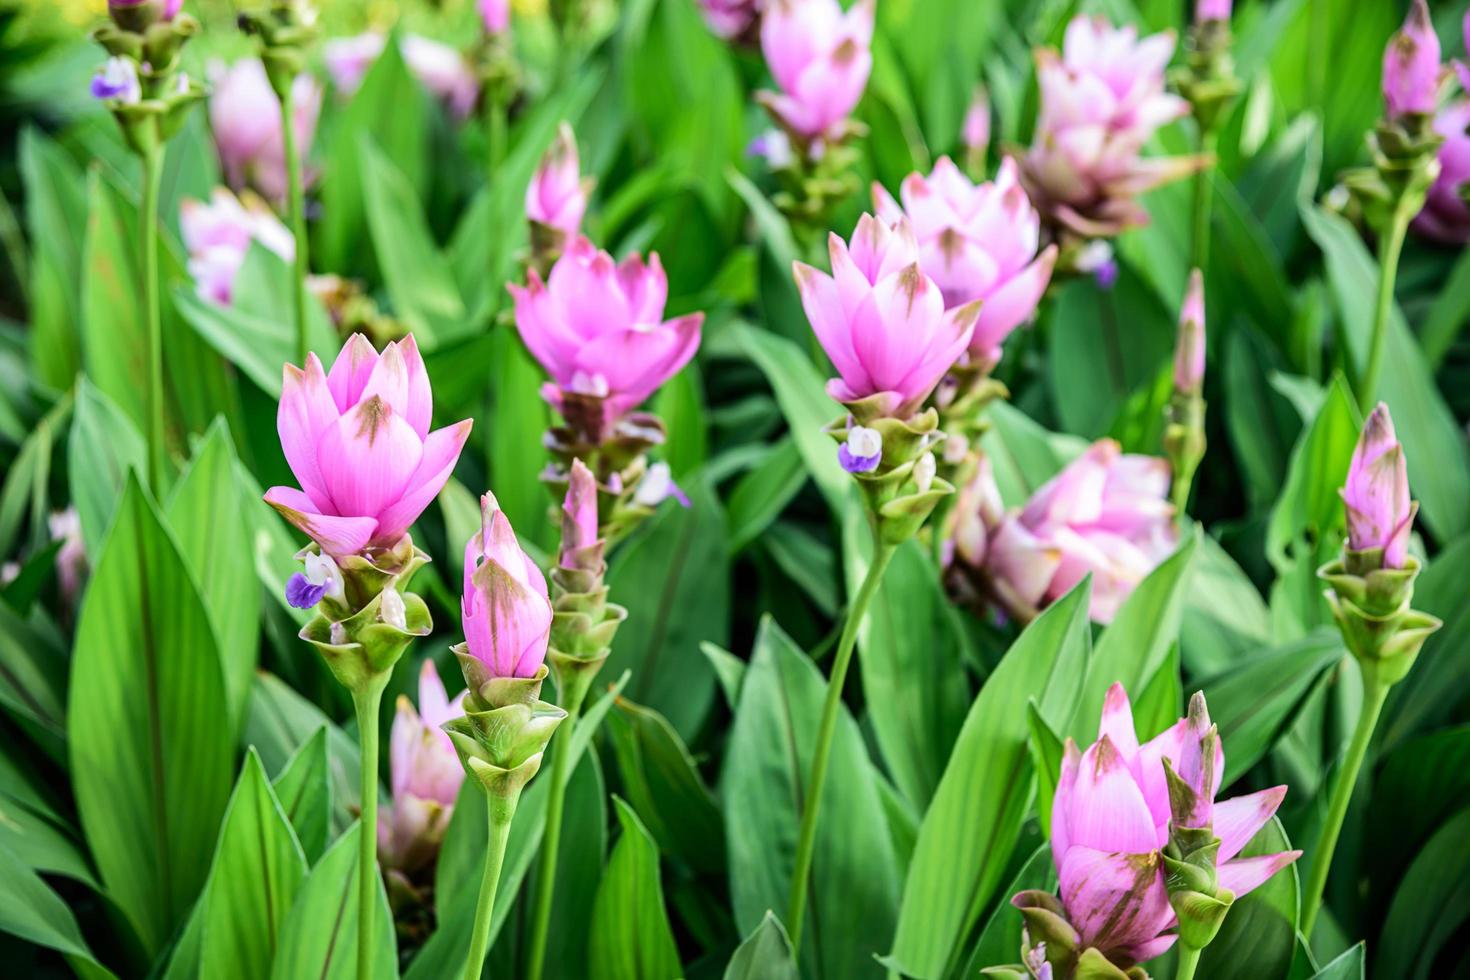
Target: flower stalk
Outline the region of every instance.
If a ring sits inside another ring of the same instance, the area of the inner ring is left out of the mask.
[[[143,170],[143,194],[139,221],[142,255],[142,284],[148,341],[147,433],[150,482],[156,494],[163,493],[166,469],[161,323],[158,266],[158,229],[157,218],[164,150],[161,145],[152,147],[141,155]]]
[[[481,974],[484,960],[488,951],[490,928],[496,894],[510,829],[519,795],[518,788],[511,799],[497,799],[492,796],[487,807],[487,847],[472,933],[472,942],[464,973],[464,980],[478,980]]]
[[[307,321],[307,281],[309,273],[309,248],[306,230],[302,160],[293,122],[293,102],[289,87],[281,98],[284,152],[287,166],[288,198],[288,218],[295,244],[293,256],[293,309],[296,338],[296,355],[303,364],[309,352]]]
[[[374,925],[377,902],[376,890],[378,879],[377,851],[378,831],[378,801],[379,711],[382,694],[391,672],[383,672],[352,693],[359,733],[360,763],[360,795],[361,805],[359,847],[359,905],[357,973],[359,980],[373,980],[376,931]]]

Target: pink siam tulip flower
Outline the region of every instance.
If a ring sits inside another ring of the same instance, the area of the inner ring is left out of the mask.
[[[735,40],[747,35],[755,25],[765,5],[764,0],[699,0],[700,9],[706,23],[712,33],[725,40]]]
[[[1114,28],[1100,16],[1078,16],[1067,26],[1062,54],[1046,48],[1037,52],[1041,107],[1033,144],[1021,166],[1032,199],[1053,221],[1085,237],[1111,235],[1127,227],[1147,223],[1147,216],[1135,199],[1139,193],[1195,170],[1200,163],[1192,158],[1140,159],[1141,150],[1158,128],[1189,113],[1188,102],[1166,91],[1164,70],[1174,50],[1175,36],[1169,31],[1138,39],[1133,25]]]
[[[542,393],[560,410],[564,393],[603,398],[609,423],[639,405],[692,358],[699,344],[703,313],[694,313],[664,321],[668,282],[656,252],[646,262],[635,253],[618,265],[607,252],[597,250],[587,238],[578,236],[559,259],[545,282],[531,269],[527,286],[508,285],[514,299],[517,327],[526,346],[554,381]]]
[[[302,489],[276,486],[264,496],[287,520],[315,540],[326,554],[340,557],[395,544],[442,489],[456,463],[472,424],[470,419],[431,432],[432,393],[427,373],[413,337],[388,345],[380,356],[364,336],[355,333],[344,345],[328,375],[314,353],[309,355],[305,369],[286,364],[277,421],[284,455]]]
[[[598,511],[598,489],[595,476],[579,458],[572,465],[568,482],[568,489],[563,501],[562,535],[558,555],[558,565],[563,568],[576,569],[581,567],[578,555],[597,544],[600,539]]]
[[[581,176],[577,144],[571,127],[564,122],[559,125],[556,137],[546,151],[526,190],[525,207],[527,218],[570,236],[578,235],[587,205],[593,180]]]
[[[874,25],[874,0],[861,0],[844,13],[837,0],[770,0],[761,21],[761,48],[781,93],[761,92],[760,99],[781,125],[805,142],[841,136],[842,125],[861,99],[872,67],[871,43]]]
[[[1445,106],[1435,117],[1434,128],[1444,138],[1437,155],[1441,170],[1427,193],[1425,205],[1414,220],[1413,227],[1419,234],[1436,241],[1451,245],[1463,245],[1470,241],[1470,209],[1462,195],[1470,184],[1470,123],[1470,99],[1461,98]]]
[[[1090,572],[1093,584],[1090,614],[1096,622],[1110,623],[1122,603],[1143,578],[1176,548],[1178,535],[1168,494],[1170,475],[1168,464],[1163,459],[1122,453],[1116,441],[1101,439],[1036,492],[1023,509],[1009,514],[989,533],[984,561],[987,574],[1010,598],[1029,608],[1040,608],[1061,597]]]
[[[1170,841],[1171,808],[1165,761],[1200,795],[1192,817],[1212,826],[1220,842],[1217,858],[1219,884],[1240,898],[1300,856],[1299,850],[1243,859],[1237,856],[1276,811],[1285,796],[1285,785],[1214,804],[1224,770],[1223,749],[1211,729],[1199,695],[1199,708],[1147,743],[1139,744],[1127,695],[1121,684],[1114,684],[1106,695],[1098,739],[1083,752],[1068,738],[1052,809],[1051,844],[1059,879],[1061,908],[1076,937],[1074,950],[1094,948],[1122,968],[1162,955],[1178,937],[1168,932],[1177,922],[1165,884],[1161,851]],[[1023,908],[1036,908],[1031,893],[1020,893],[1014,903]],[[1201,748],[1214,746],[1214,759],[1204,759]]]
[[[1414,0],[1403,26],[1390,40],[1383,57],[1382,89],[1389,118],[1396,118],[1411,114],[1429,114],[1435,111],[1441,67],[1440,63],[1441,47],[1433,26],[1425,0]]]
[[[72,606],[80,596],[83,580],[87,572],[88,562],[79,514],[74,506],[68,506],[65,510],[53,512],[48,517],[48,529],[52,541],[62,542],[54,558],[57,580],[62,599],[68,606]]]
[[[213,90],[209,103],[209,116],[217,150],[229,185],[237,190],[250,186],[272,201],[284,201],[288,184],[280,106],[260,60],[248,57],[225,69],[216,65],[211,68]],[[317,125],[321,104],[321,86],[305,73],[293,82],[292,95],[294,134],[302,160],[308,156]]]
[[[832,276],[797,261],[794,272],[808,320],[840,376],[827,382],[828,395],[845,405],[874,398],[875,414],[905,419],[914,413],[968,346],[974,331],[979,307],[973,303],[947,311],[938,285],[921,269],[918,246],[907,218],[892,226],[865,213],[859,221],[849,245],[834,233],[829,238]]]
[[[400,42],[400,53],[411,73],[434,95],[446,104],[455,117],[462,120],[472,112],[479,96],[479,82],[472,67],[459,51],[443,43],[415,35],[405,35]],[[329,75],[339,93],[348,97],[356,92],[367,72],[383,51],[387,39],[383,34],[370,31],[353,37],[336,39],[324,45],[323,54]]]
[[[485,32],[490,35],[502,35],[508,30],[510,22],[510,5],[509,0],[477,0],[477,10],[480,16]]]
[[[235,278],[245,262],[251,243],[255,241],[288,263],[294,258],[295,242],[290,232],[265,203],[247,192],[243,201],[225,188],[219,187],[214,190],[208,203],[186,198],[181,204],[180,225],[183,242],[189,254],[188,268],[200,296],[217,303],[227,305],[231,303]]]
[[[1232,13],[1233,0],[1197,0],[1195,7],[1195,23],[1204,23],[1210,21],[1230,21]]]
[[[966,113],[962,125],[962,141],[969,151],[983,155],[989,144],[991,132],[991,112],[988,97],[984,87],[976,89]]]
[[[1041,221],[1019,182],[1014,161],[1005,159],[994,182],[974,184],[946,157],[941,157],[927,178],[918,173],[909,174],[901,186],[902,209],[878,183],[873,186],[874,204],[882,221],[893,224],[906,215],[918,244],[921,269],[939,286],[946,310],[983,300],[969,347],[972,357],[991,362],[999,361],[1001,344],[1015,328],[1032,315],[1049,282],[1058,250],[1051,245],[1037,255]]]
[[[1383,550],[1382,565],[1388,568],[1402,568],[1405,563],[1409,535],[1417,507],[1410,497],[1404,452],[1396,436],[1387,405],[1380,402],[1366,420],[1352,458],[1342,495],[1347,511],[1348,548],[1353,551]]]
[[[541,668],[546,655],[553,613],[548,594],[546,579],[533,559],[520,547],[509,522],[492,494],[482,496],[482,529],[465,547],[462,619],[469,653],[482,664],[488,677],[534,677]]]
[[[427,864],[437,852],[452,815],[465,772],[448,734],[440,728],[444,723],[463,714],[464,691],[451,702],[433,663],[426,660],[420,672],[418,711],[406,695],[399,696],[390,738],[390,757],[392,804],[378,828],[379,853],[386,865],[410,874]]]
[[[1195,268],[1191,273],[1187,293],[1181,309],[1173,370],[1173,381],[1175,390],[1183,393],[1196,394],[1201,391],[1205,372],[1206,350],[1204,286],[1201,271]]]

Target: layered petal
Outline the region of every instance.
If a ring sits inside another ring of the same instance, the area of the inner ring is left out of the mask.
[[[285,519],[314,540],[328,554],[339,557],[354,554],[363,550],[372,539],[377,526],[377,520],[372,517],[346,517],[322,513],[320,508],[304,493],[293,488],[277,486],[267,491],[264,497]]]
[[[1222,865],[1218,870],[1220,886],[1233,892],[1237,900],[1260,885],[1301,856],[1302,851],[1295,851],[1235,860]]]

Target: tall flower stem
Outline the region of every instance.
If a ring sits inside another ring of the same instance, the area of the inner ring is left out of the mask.
[[[504,159],[506,146],[508,122],[508,109],[505,98],[499,91],[493,91],[487,95],[486,121],[487,131],[489,179],[493,185]]]
[[[569,703],[564,706],[567,716],[562,735],[553,739],[551,782],[541,849],[538,857],[539,867],[537,878],[536,901],[532,923],[530,954],[526,980],[540,980],[543,973],[553,898],[560,837],[571,752],[570,741],[579,719],[586,691],[585,685],[571,685]]]
[[[158,211],[164,149],[157,145],[142,155],[143,181],[142,202],[138,225],[141,237],[142,268],[141,272],[148,342],[147,424],[150,480],[155,495],[161,497],[164,490],[166,454],[165,440],[161,324],[158,264]]]
[[[1178,961],[1173,980],[1193,980],[1202,949],[1186,946],[1181,944],[1179,948]]]
[[[1193,201],[1192,266],[1206,272],[1209,255],[1211,215],[1213,200],[1213,172],[1216,166],[1212,162],[1205,166],[1195,175]],[[1217,137],[1214,127],[1202,129],[1200,135],[1200,155],[1212,161],[1216,153]]]
[[[358,980],[374,980],[373,955],[376,949],[374,920],[377,898],[378,869],[377,852],[379,713],[381,697],[389,675],[385,674],[371,680],[364,690],[354,692],[353,697],[359,731],[360,757],[360,797],[361,809],[359,851],[359,887]]]
[[[487,791],[487,847],[472,934],[471,945],[463,976],[464,980],[476,980],[480,977],[488,950],[494,905],[509,833],[519,795],[519,787],[512,792],[502,795]]]
[[[293,309],[295,322],[297,363],[305,365],[308,351],[307,322],[307,279],[309,271],[308,241],[306,233],[302,163],[295,133],[291,92],[289,86],[280,99],[282,122],[283,147],[287,166],[288,186],[288,216],[294,240]]]
[[[799,951],[805,906],[822,794],[846,676],[852,657],[858,630],[894,551],[895,546],[877,541],[872,562],[851,606],[839,642],[831,673],[807,785],[806,806],[803,812],[786,920],[794,958]]]
[[[1363,704],[1352,739],[1339,771],[1308,879],[1302,905],[1301,932],[1309,940],[1320,908],[1335,849],[1355,786],[1390,686],[1377,678],[1373,670],[1365,668],[1364,677]]]
[[[1380,273],[1376,306],[1367,364],[1358,392],[1359,409],[1365,414],[1374,403],[1386,340],[1388,320],[1394,302],[1394,288],[1401,250],[1412,215],[1404,203],[1407,196],[1401,196],[1394,210],[1388,227],[1378,242]]]

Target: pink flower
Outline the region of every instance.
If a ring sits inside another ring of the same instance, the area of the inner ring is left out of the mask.
[[[323,55],[329,76],[340,95],[349,96],[357,91],[370,67],[380,55],[386,43],[386,37],[381,33],[370,31],[352,37],[335,39],[323,44]]]
[[[962,140],[966,148],[975,153],[983,155],[989,144],[991,129],[990,107],[986,91],[980,86],[975,92],[965,114],[962,125]]]
[[[946,311],[939,287],[921,268],[917,243],[908,219],[900,219],[893,228],[865,213],[859,221],[849,245],[834,233],[828,239],[833,274],[829,275],[797,261],[794,272],[808,320],[840,376],[827,382],[828,395],[844,405],[875,397],[878,414],[906,418],[916,410],[968,346],[975,329],[977,307],[974,303]]]
[[[506,32],[509,26],[510,18],[510,5],[509,0],[477,0],[477,9],[486,33],[490,35],[500,35]]]
[[[259,59],[247,57],[224,70],[214,65],[211,70],[213,89],[209,103],[209,115],[216,146],[228,184],[235,189],[251,186],[271,201],[284,201],[288,187],[280,105]],[[293,123],[298,152],[304,161],[309,153],[317,125],[321,103],[321,88],[314,78],[304,74],[295,79],[292,90]]]
[[[582,566],[578,555],[599,543],[598,490],[596,480],[591,471],[580,459],[574,459],[562,508],[562,531],[558,559],[559,567],[578,570]]]
[[[328,375],[315,355],[309,353],[305,370],[286,364],[277,426],[285,457],[302,489],[276,486],[264,496],[286,519],[316,541],[327,554],[340,557],[397,542],[443,487],[456,463],[472,424],[470,419],[430,432],[432,397],[429,379],[413,336],[387,346],[380,356],[364,336],[355,333],[344,345]]]
[[[761,22],[761,48],[781,93],[762,92],[760,98],[781,124],[805,141],[838,135],[841,125],[860,100],[872,67],[871,43],[874,25],[874,0],[861,0],[845,13],[836,0],[770,0]]]
[[[1176,44],[1173,32],[1163,32],[1139,40],[1132,25],[1115,29],[1101,16],[1078,16],[1066,28],[1062,55],[1046,48],[1037,52],[1041,107],[1033,143],[1021,166],[1034,202],[1050,212],[1054,220],[1086,236],[1108,234],[1148,220],[1133,198],[1143,191],[1189,172],[1198,164],[1188,159],[1140,160],[1141,150],[1160,127],[1189,113],[1188,102],[1165,91],[1165,70]]]
[[[1092,574],[1091,618],[1107,624],[1138,583],[1177,547],[1173,506],[1168,502],[1169,466],[1163,459],[1122,453],[1116,441],[1104,438],[1093,445],[1035,493],[1023,509],[1006,516],[989,536],[985,559],[985,570],[1027,606],[1041,608],[1063,595],[1088,574]]]
[[[1167,890],[1159,851],[1169,842],[1171,810],[1164,760],[1203,797],[1194,818],[1210,823],[1220,841],[1217,864],[1220,885],[1240,898],[1301,855],[1296,851],[1239,859],[1238,854],[1275,813],[1286,793],[1284,785],[1214,804],[1224,769],[1223,750],[1213,734],[1199,695],[1200,713],[1183,718],[1149,742],[1139,745],[1126,691],[1116,683],[1107,692],[1097,741],[1083,752],[1068,738],[1052,811],[1051,842],[1066,919],[1078,934],[1077,948],[1093,947],[1121,967],[1155,958],[1171,947],[1177,936],[1165,932],[1177,923]],[[1202,759],[1201,746],[1214,745],[1214,759]]]
[[[1388,115],[1395,118],[1409,114],[1428,114],[1434,112],[1439,84],[1441,47],[1424,0],[1414,0],[1403,26],[1390,40],[1385,50],[1383,61],[1382,88]]]
[[[699,0],[699,5],[705,21],[712,33],[725,40],[733,40],[745,35],[755,23],[765,5],[764,0]]]
[[[578,234],[587,205],[591,186],[590,178],[584,180],[580,173],[578,152],[574,133],[566,122],[559,125],[556,137],[546,151],[526,190],[525,207],[527,219],[556,229],[569,236]]]
[[[1204,23],[1210,21],[1230,21],[1232,13],[1233,0],[1196,0],[1195,11],[1195,23]]]
[[[1201,391],[1205,370],[1206,348],[1204,290],[1202,275],[1198,268],[1191,271],[1187,293],[1181,309],[1174,361],[1173,380],[1175,390],[1184,393],[1196,394]]]
[[[426,89],[446,104],[456,118],[463,120],[472,112],[479,95],[479,82],[472,67],[459,51],[443,43],[415,35],[405,35],[400,42],[400,53],[410,71]],[[339,93],[348,97],[356,92],[369,69],[381,54],[387,39],[382,33],[370,31],[352,37],[333,40],[324,45],[323,54],[329,75]]]
[[[1396,435],[1388,408],[1380,402],[1366,420],[1351,460],[1345,484],[1341,492],[1346,507],[1349,549],[1353,551],[1383,550],[1382,565],[1388,568],[1402,568],[1406,559],[1409,534],[1417,507],[1410,499],[1405,456]]]
[[[909,175],[901,185],[902,208],[875,182],[872,193],[879,216],[890,225],[906,215],[918,244],[921,269],[939,286],[945,308],[950,309],[983,299],[969,349],[974,357],[998,362],[1001,344],[1016,327],[1032,315],[1049,281],[1058,250],[1050,245],[1037,256],[1041,221],[1019,182],[1013,160],[1005,159],[994,182],[974,184],[946,157],[941,157],[927,178],[917,172]]]
[[[527,286],[508,285],[515,302],[516,323],[524,343],[555,383],[543,390],[552,405],[562,406],[561,392],[604,397],[610,418],[616,418],[639,405],[692,358],[699,344],[703,313],[695,313],[663,321],[668,282],[656,252],[646,262],[636,253],[617,265],[605,251],[598,251],[586,237],[576,237],[551,271],[546,283],[531,269]]]
[[[405,872],[413,872],[432,859],[447,829],[465,772],[448,734],[440,728],[444,723],[463,714],[464,691],[450,702],[433,662],[425,661],[420,672],[418,712],[405,694],[399,696],[390,738],[390,765],[393,802],[379,826],[379,850],[386,864]]]
[[[1462,196],[1470,180],[1470,100],[1461,98],[1445,106],[1435,117],[1434,128],[1444,139],[1438,152],[1440,172],[1428,192],[1424,207],[1414,220],[1413,228],[1423,236],[1449,245],[1463,245],[1470,241],[1470,209]]]
[[[465,547],[462,621],[469,653],[482,663],[490,677],[534,677],[546,657],[552,614],[546,580],[535,561],[521,549],[509,522],[492,494],[482,496],[482,529]]]
[[[235,278],[245,261],[252,241],[258,243],[288,263],[295,257],[295,242],[289,230],[261,200],[247,193],[243,202],[225,187],[216,187],[208,203],[186,198],[180,205],[180,226],[183,242],[189,254],[188,269],[201,296],[219,304],[231,304]]]

